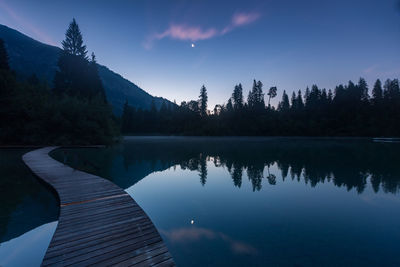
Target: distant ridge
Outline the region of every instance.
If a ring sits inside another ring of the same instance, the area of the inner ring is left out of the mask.
[[[41,79],[46,80],[51,84],[53,80],[55,72],[57,68],[57,62],[61,49],[57,47],[45,44],[40,42],[4,25],[0,25],[0,38],[4,40],[10,60],[11,68],[16,71],[19,77],[24,78],[28,77],[34,74]],[[153,99],[155,104],[159,108],[163,102],[172,103],[164,98],[152,96],[138,86],[102,65],[98,65],[99,73],[105,89],[108,101],[112,105],[115,115],[122,115],[123,105],[127,99],[131,106],[144,109],[150,109]]]

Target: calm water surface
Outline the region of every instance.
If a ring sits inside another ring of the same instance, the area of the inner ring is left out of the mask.
[[[400,143],[374,143],[368,140],[324,139],[252,138],[204,138],[132,137],[116,147],[100,149],[68,149],[58,150],[52,155],[57,159],[77,168],[103,176],[124,188],[148,214],[157,227],[179,266],[400,266]]]
[[[40,266],[42,260],[57,225],[58,209],[58,203],[55,195],[51,192],[33,176],[29,169],[23,163],[21,158],[23,154],[29,151],[29,149],[0,149],[0,266]]]

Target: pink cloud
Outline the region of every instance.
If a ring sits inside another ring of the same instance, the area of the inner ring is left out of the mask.
[[[194,42],[196,41],[209,39],[218,35],[218,31],[213,28],[205,29],[205,30],[200,27],[196,27],[184,25],[172,24],[171,23],[170,27],[161,33],[157,33],[148,37],[146,41],[143,44],[146,49],[151,49],[153,45],[154,41],[160,40],[166,38],[175,39],[185,41],[190,41]]]
[[[233,16],[229,25],[222,29],[223,30],[218,30],[214,28],[203,29],[202,27],[198,26],[191,26],[175,24],[171,24],[168,29],[163,32],[154,34],[148,37],[146,41],[143,44],[146,49],[151,49],[154,42],[162,39],[167,38],[185,41],[190,41],[194,42],[196,41],[210,39],[217,36],[221,36],[226,34],[234,30],[235,28],[250,24],[254,22],[259,19],[261,15],[258,13],[238,13]]]
[[[225,241],[230,247],[233,252],[239,254],[257,254],[258,252],[256,248],[252,246],[241,241],[235,240],[229,236],[223,233],[219,232],[215,232],[211,230],[203,228],[197,227],[192,227],[188,228],[182,228],[174,229],[167,231],[160,229],[160,232],[166,236],[171,242],[181,243],[196,242],[202,239],[214,240],[219,239]]]
[[[260,14],[258,13],[236,13],[232,18],[231,24],[226,27],[222,30],[222,34],[225,34],[232,31],[233,30],[238,27],[250,24],[254,22],[260,18]]]
[[[238,13],[240,14],[235,14],[232,20],[232,23],[237,26],[240,26],[249,24],[259,19],[260,15],[259,13],[247,13],[249,14],[243,13]]]
[[[162,39],[166,37],[169,37],[173,39],[195,41],[209,39],[217,35],[217,31],[213,28],[212,28],[205,30],[199,27],[191,27],[183,25],[171,25],[169,29],[168,29],[164,32],[160,34],[155,35],[156,40],[157,39]]]

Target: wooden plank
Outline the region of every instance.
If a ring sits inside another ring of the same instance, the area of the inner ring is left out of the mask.
[[[108,252],[112,249],[119,249],[129,244],[135,243],[136,240],[147,240],[153,238],[157,238],[157,232],[152,229],[150,229],[145,232],[139,233],[134,234],[136,235],[128,235],[122,236],[106,242],[97,242],[89,246],[82,246],[82,248],[77,250],[77,249],[70,250],[65,253],[60,253],[54,254],[47,256],[45,260],[46,264],[53,264],[62,261],[77,261],[83,258],[91,258],[97,255],[102,255]]]
[[[175,266],[174,261],[157,230],[147,215],[133,199],[123,190],[109,181],[97,176],[76,170],[53,159],[47,154],[57,147],[47,147],[29,152],[23,156],[23,160],[33,173],[51,186],[57,191],[60,201],[60,215],[58,224],[41,266],[67,266],[71,265],[78,266],[96,265],[105,266],[113,265],[126,266]]]
[[[48,258],[61,254],[65,254],[76,250],[85,248],[93,245],[111,241],[112,240],[118,239],[122,237],[127,237],[130,235],[136,234],[141,231],[154,230],[154,226],[149,224],[141,229],[142,230],[132,229],[128,230],[124,229],[119,229],[119,231],[114,231],[111,233],[108,232],[93,236],[90,238],[86,238],[86,240],[81,240],[66,242],[56,246],[50,247],[47,253]]]
[[[143,253],[136,256],[137,257],[132,257],[131,253],[130,252],[119,255],[106,261],[102,261],[100,265],[116,265],[125,266],[137,264],[147,260],[150,257],[155,256],[168,252],[167,248],[161,243],[155,245],[148,248],[148,250]]]
[[[106,228],[96,230],[76,233],[73,233],[69,235],[57,236],[55,235],[49,247],[49,249],[55,246],[72,243],[76,242],[77,244],[81,242],[86,242],[89,240],[94,239],[108,233],[112,233],[116,232],[121,231],[121,229],[125,230],[135,226],[139,228],[147,226],[151,222],[147,219],[142,219],[142,220],[131,222],[133,221],[124,222],[120,224],[110,227],[104,227]]]

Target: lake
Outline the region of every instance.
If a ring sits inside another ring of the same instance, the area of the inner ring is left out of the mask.
[[[0,149],[0,266],[39,266],[50,242],[57,225],[57,221],[59,209],[56,196],[45,186],[38,181],[22,161],[22,155],[31,150],[29,149]]]
[[[147,213],[158,229],[178,266],[392,266],[400,266],[400,163],[400,143],[375,143],[368,139],[280,138],[234,138],[170,137],[127,137],[123,143],[110,148],[59,149],[51,153],[53,157],[73,167],[105,177],[126,190]],[[16,185],[10,182],[11,190],[6,191],[7,198],[16,200],[6,204],[8,218],[13,218],[14,214],[26,214],[20,220],[36,220],[37,215],[46,219],[25,228],[8,220],[7,240],[22,244],[17,238],[40,231],[50,234],[54,231],[57,210],[53,205],[56,200],[42,184],[36,184],[39,194],[48,197],[37,198],[29,189],[34,180],[25,172],[28,181],[21,181]],[[12,173],[12,169],[7,168],[0,173]],[[17,163],[19,154],[15,153],[13,160]],[[27,205],[25,199],[34,204]],[[44,212],[54,215],[44,216]],[[0,256],[4,241],[0,246]],[[10,158],[8,151],[4,156]],[[19,198],[13,196],[16,191]]]

